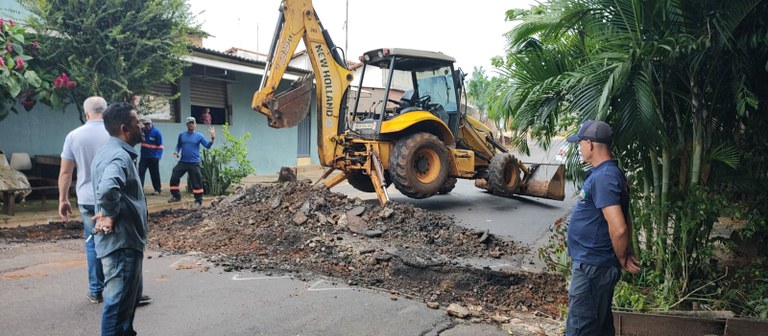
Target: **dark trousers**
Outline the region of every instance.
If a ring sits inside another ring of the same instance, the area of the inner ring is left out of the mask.
[[[155,158],[151,158],[142,156],[139,162],[139,166],[138,166],[140,178],[143,187],[144,184],[146,170],[149,169],[150,175],[152,182],[153,187],[156,192],[161,192],[161,185],[159,169],[159,159]]]
[[[181,196],[179,189],[180,178],[186,173],[188,175],[195,201],[199,203],[202,202],[204,190],[202,184],[202,179],[199,164],[187,163],[180,162],[174,167],[170,182],[170,190],[173,197],[180,198]]]
[[[572,277],[569,292],[569,310],[566,325],[566,336],[579,336],[583,335],[594,336],[611,336],[615,335],[611,306],[615,287],[621,275],[621,268],[614,266],[597,266],[574,262],[572,269]]]

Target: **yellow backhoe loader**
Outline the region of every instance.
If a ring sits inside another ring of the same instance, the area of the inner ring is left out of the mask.
[[[325,182],[329,188],[345,180],[358,190],[375,193],[383,206],[388,200],[387,187],[392,183],[403,195],[419,199],[450,192],[455,186],[457,178],[477,180],[475,185],[501,196],[525,195],[560,200],[564,198],[564,166],[552,164],[524,164],[509,153],[507,149],[495,141],[489,128],[467,115],[461,108],[464,73],[454,69],[455,59],[442,53],[407,49],[378,49],[367,52],[360,57],[363,67],[357,90],[350,90],[353,76],[342,56],[318,18],[311,0],[282,0],[280,14],[261,84],[252,101],[253,109],[265,115],[273,128],[293,127],[306,117],[310,107],[313,82],[315,87],[318,131],[318,152],[320,164],[330,168],[324,178],[336,169],[343,172]],[[303,40],[314,74],[298,79],[288,91],[276,94],[277,87],[300,40]],[[361,102],[363,78],[371,66],[385,73],[384,101],[366,107]]]

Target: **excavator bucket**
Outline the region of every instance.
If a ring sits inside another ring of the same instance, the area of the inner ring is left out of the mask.
[[[515,194],[524,195],[557,200],[563,200],[565,196],[565,169],[563,164],[537,164],[525,163],[529,171],[524,176],[519,189]]]
[[[311,95],[313,75],[309,74],[298,79],[291,84],[291,89],[276,95],[272,98],[267,100],[266,103],[271,113],[269,117],[269,125],[274,128],[280,128],[293,127],[302,121],[308,115],[311,102]]]

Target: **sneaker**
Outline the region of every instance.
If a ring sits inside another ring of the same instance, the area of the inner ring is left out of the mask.
[[[182,201],[180,197],[171,197],[168,201],[168,203],[173,203]]]
[[[160,195],[161,193],[161,191],[154,191],[150,194],[153,195]]]
[[[88,292],[86,295],[86,299],[91,303],[96,304],[101,303],[103,300],[102,294],[100,293],[94,293]]]
[[[142,295],[139,301],[139,305],[144,305],[150,303],[152,300],[150,296],[146,295]]]

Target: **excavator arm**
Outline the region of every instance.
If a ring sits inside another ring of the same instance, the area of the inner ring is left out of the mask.
[[[316,84],[316,101],[318,124],[318,150],[321,165],[333,167],[335,141],[337,136],[344,133],[346,125],[343,119],[347,92],[353,76],[327,32],[321,25],[311,0],[282,0],[280,7],[280,14],[268,56],[266,68],[259,89],[253,96],[252,108],[266,116],[271,127],[282,128],[294,126],[304,119],[309,111],[313,77]],[[313,69],[313,76],[305,76],[294,82],[289,90],[276,95],[275,93],[292,57],[296,50],[299,40],[303,41]]]

